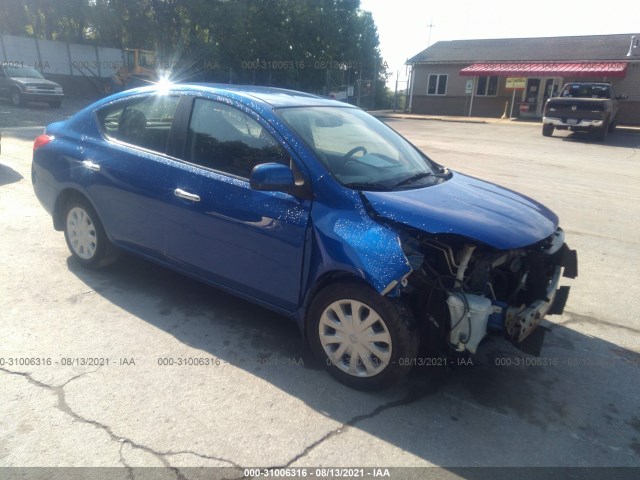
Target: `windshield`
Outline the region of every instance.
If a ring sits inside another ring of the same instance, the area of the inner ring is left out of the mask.
[[[345,186],[359,190],[389,190],[422,187],[443,176],[441,168],[420,153],[398,134],[381,122],[363,111],[355,108],[331,107],[296,107],[278,109],[279,114],[316,154],[318,158],[334,177]]]
[[[567,84],[564,88],[561,95],[562,97],[583,98],[603,98],[607,99],[610,98],[610,89],[608,85],[604,84],[575,83],[577,84]]]
[[[41,79],[44,78],[38,71],[32,68],[26,68],[6,67],[7,77],[14,78],[37,78]]]

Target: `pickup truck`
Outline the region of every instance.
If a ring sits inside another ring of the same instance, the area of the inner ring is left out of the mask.
[[[619,94],[616,98],[612,84],[608,83],[584,82],[567,83],[563,88],[559,96],[548,99],[545,105],[544,112],[542,134],[550,137],[555,129],[594,133],[598,139],[603,140],[607,139],[607,134],[615,129],[618,110],[618,100],[625,97]]]

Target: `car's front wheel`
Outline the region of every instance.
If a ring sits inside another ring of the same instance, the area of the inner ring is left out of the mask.
[[[12,104],[17,107],[21,106],[25,103],[24,102],[22,94],[20,90],[16,88],[14,88],[11,92],[10,99]]]
[[[67,244],[72,254],[79,263],[87,267],[95,268],[110,264],[117,258],[117,251],[106,235],[98,216],[93,208],[84,198],[74,197],[67,202],[64,214],[64,233]]]
[[[320,292],[313,301],[309,313],[307,330],[311,347],[315,354],[337,380],[350,387],[363,390],[374,390],[387,387],[401,380],[411,369],[415,362],[419,344],[419,338],[412,315],[400,300],[382,296],[372,288],[362,284],[353,282],[338,282],[327,287]]]
[[[552,136],[554,129],[554,125],[552,124],[544,124],[542,130],[542,134],[547,137]]]
[[[600,141],[606,141],[609,131],[609,126],[606,124],[596,130],[595,135],[596,139]]]

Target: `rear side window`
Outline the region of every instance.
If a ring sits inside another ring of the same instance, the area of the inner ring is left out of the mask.
[[[155,95],[146,97],[138,98],[106,107],[98,112],[98,119],[101,127],[107,136],[126,143],[162,153],[166,151],[170,131],[179,100],[179,96],[166,96]]]
[[[260,124],[247,114],[233,107],[218,102],[202,99],[195,99],[188,133],[186,155],[186,160],[192,163],[244,178],[248,178],[254,166],[264,163],[275,162],[289,166],[290,158],[278,143]]]

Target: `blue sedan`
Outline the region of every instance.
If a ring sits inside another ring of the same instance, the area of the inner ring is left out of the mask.
[[[421,351],[446,355],[475,354],[485,336],[493,333],[517,345],[524,345],[545,315],[562,313],[570,289],[559,286],[560,278],[577,276],[577,254],[568,248],[555,214],[526,196],[440,166],[383,123],[351,105],[303,93],[273,88],[220,85],[166,85],[130,90],[99,101],[65,121],[49,125],[34,143],[32,181],[37,197],[53,219],[54,229],[63,231],[72,255],[78,263],[95,269],[115,261],[121,251],[139,255],[295,319],[311,349],[337,380],[357,389],[382,389],[402,379],[421,359]]]

